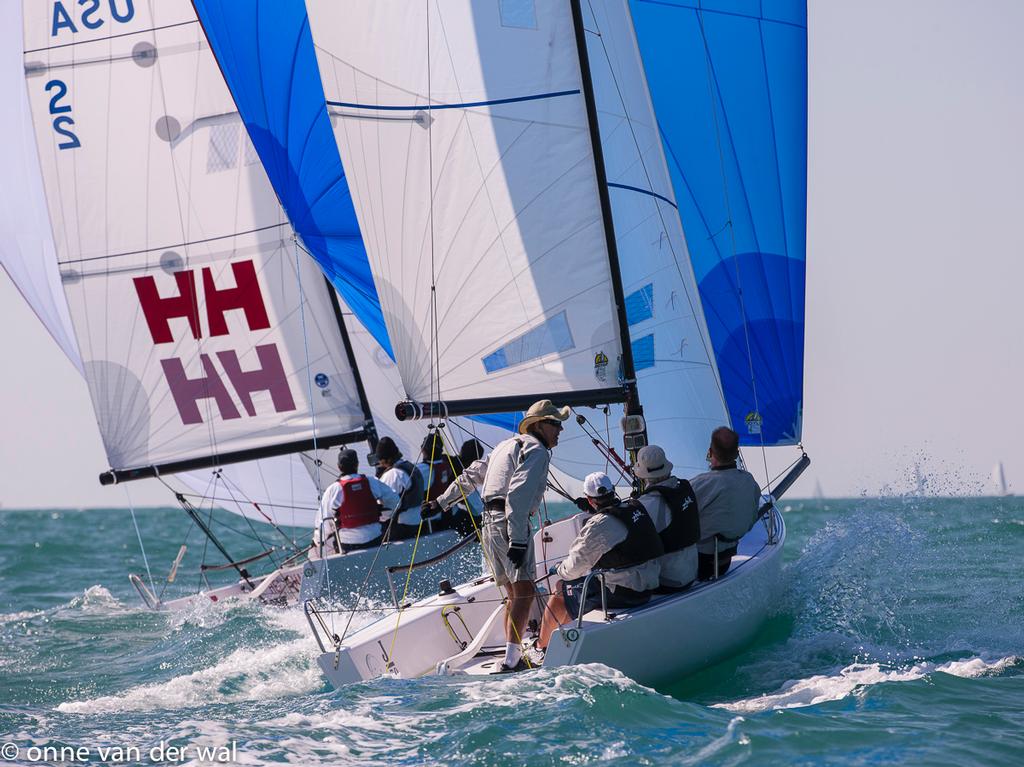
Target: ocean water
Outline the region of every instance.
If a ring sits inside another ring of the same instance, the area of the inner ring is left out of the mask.
[[[642,686],[608,667],[594,665],[485,679],[376,680],[335,691],[326,686],[315,663],[316,647],[300,610],[282,611],[250,605],[205,605],[181,614],[156,614],[143,609],[125,574],[146,571],[127,510],[0,511],[0,756],[15,764],[133,764],[266,763],[387,765],[794,764],[1024,765],[1024,590],[1021,579],[1024,503],[1021,499],[885,498],[789,503],[784,596],[756,642],[737,656],[659,691]],[[136,513],[154,576],[165,575],[189,526],[180,510],[156,509]],[[194,587],[202,544],[195,533],[173,589]],[[242,524],[226,541],[241,548],[247,528]],[[373,617],[369,612],[356,615],[354,626]]]

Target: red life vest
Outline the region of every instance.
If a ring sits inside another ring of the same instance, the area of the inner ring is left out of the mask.
[[[424,462],[424,465],[430,478],[430,484],[426,491],[426,500],[434,500],[442,494],[455,479],[450,466],[446,459],[439,459],[432,462]]]
[[[351,529],[377,523],[380,517],[380,509],[370,487],[369,481],[365,476],[356,474],[338,480],[342,493],[342,501],[336,512],[336,526],[340,529]]]

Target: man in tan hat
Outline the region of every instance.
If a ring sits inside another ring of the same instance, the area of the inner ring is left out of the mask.
[[[634,475],[645,482],[644,492],[637,499],[644,507],[653,521],[661,539],[665,552],[659,559],[660,571],[660,592],[683,591],[697,579],[698,569],[697,544],[701,537],[696,496],[688,481],[672,476],[673,465],[667,458],[663,449],[656,445],[649,445],[638,450]]]
[[[536,566],[529,519],[538,508],[544,494],[552,449],[557,445],[564,421],[569,417],[569,407],[557,408],[547,399],[531,405],[519,425],[519,434],[498,443],[488,458],[475,461],[462,476],[468,481],[483,476],[479,485],[484,504],[482,536],[484,555],[499,587],[506,587],[508,598],[506,605],[506,651],[500,672],[517,670],[523,668],[522,651],[523,635],[535,595]],[[437,499],[443,506],[461,496],[457,481]]]

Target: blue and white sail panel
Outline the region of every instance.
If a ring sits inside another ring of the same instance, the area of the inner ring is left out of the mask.
[[[255,148],[296,232],[360,321],[390,355],[389,342],[345,174],[331,128],[304,4],[296,1],[262,0],[241,3],[230,0],[194,0],[195,9]]]
[[[515,3],[480,0],[411,3],[398,0],[364,0],[342,3],[318,0],[306,3],[327,102],[406,396],[419,400],[454,400],[615,387],[620,348],[594,161],[569,3]],[[611,359],[610,366],[595,370],[597,355]]]
[[[804,0],[631,0],[633,19],[695,273],[732,423],[746,445],[779,445],[800,440],[803,381],[806,197],[806,6]]]
[[[188,1],[85,3],[25,2],[25,78],[56,254],[100,430],[111,466],[116,469],[144,467],[350,433],[360,428],[364,418],[327,287],[315,262],[295,252],[291,228],[257,157],[249,148],[239,116],[192,8]]]
[[[682,476],[706,469],[705,456],[710,432],[728,420],[671,183],[626,0],[591,0],[583,5],[588,51],[625,301],[625,311],[641,403],[644,407],[650,442],[664,448]],[[589,439],[567,429],[553,457],[555,464],[571,473],[593,463],[594,451]],[[590,419],[611,445],[621,444],[620,406],[613,407],[607,418],[600,412]]]

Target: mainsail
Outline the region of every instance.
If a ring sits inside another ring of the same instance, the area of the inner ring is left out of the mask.
[[[308,4],[309,20],[328,107],[406,396],[421,403],[442,400],[448,414],[520,409],[542,395],[580,403],[621,401],[624,397],[619,368],[630,378],[629,347],[622,348],[618,275],[613,269],[595,152],[570,4],[540,3],[525,20],[510,4],[465,2],[411,4],[394,1]]]
[[[246,134],[190,4],[182,2],[140,3],[129,0],[104,6],[63,3],[25,5],[25,74],[56,250],[100,430],[113,472],[106,479],[124,479],[364,439],[369,410],[355,379],[336,300],[316,265],[296,250],[291,228]]]
[[[731,0],[631,0],[633,20],[662,139],[732,423],[746,445],[770,446],[799,443],[801,434],[803,377],[806,220],[807,53],[805,0],[775,0],[769,3],[738,3]]]

